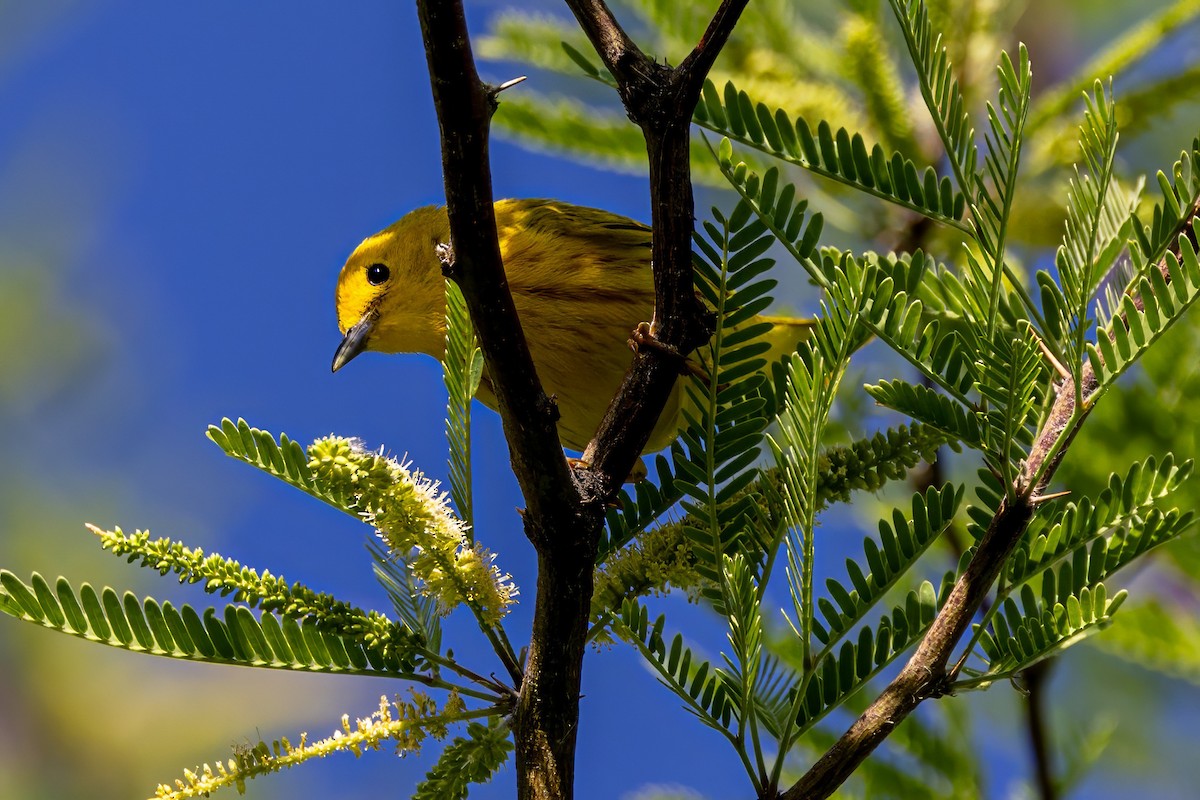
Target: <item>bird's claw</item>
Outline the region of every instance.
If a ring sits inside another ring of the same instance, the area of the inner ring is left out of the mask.
[[[646,479],[648,474],[648,470],[644,462],[639,459],[634,464],[629,474],[623,482],[628,484],[639,483]],[[591,465],[590,462],[580,458],[567,457],[568,466],[573,469],[590,469]],[[622,505],[619,496],[607,505],[620,509]]]
[[[701,367],[690,360],[677,349],[659,340],[654,334],[650,323],[641,321],[631,333],[628,343],[634,353],[640,352],[642,348],[652,349],[675,360],[680,364],[679,369],[681,374],[693,375],[702,379],[707,379],[708,375]]]

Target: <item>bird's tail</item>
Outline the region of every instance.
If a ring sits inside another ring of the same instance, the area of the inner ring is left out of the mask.
[[[755,321],[764,321],[772,323],[773,327],[763,338],[772,348],[764,355],[770,364],[795,352],[798,346],[810,336],[816,320],[778,316],[761,316]]]

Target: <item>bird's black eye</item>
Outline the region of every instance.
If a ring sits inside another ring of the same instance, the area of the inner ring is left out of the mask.
[[[387,281],[390,276],[390,270],[385,264],[376,263],[368,267],[366,273],[368,282],[373,285],[379,285]]]

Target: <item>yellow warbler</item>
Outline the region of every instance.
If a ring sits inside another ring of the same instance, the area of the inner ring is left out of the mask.
[[[649,226],[609,212],[546,199],[507,199],[495,203],[499,243],[509,285],[543,388],[556,398],[560,414],[558,429],[563,446],[578,451],[585,449],[633,358],[628,343],[632,329],[652,317],[654,300]],[[344,338],[332,361],[335,372],[364,350],[425,353],[441,360],[445,349],[444,283],[436,247],[451,238],[445,207],[418,208],[391,226],[363,241],[350,256],[339,276],[336,292],[337,321]],[[766,358],[773,360],[789,352],[807,335],[810,322],[788,318],[764,317],[775,326],[765,337],[772,347]],[[649,453],[667,447],[684,424],[679,408],[686,395],[678,384],[645,449]],[[485,370],[477,397],[494,411],[498,405]]]

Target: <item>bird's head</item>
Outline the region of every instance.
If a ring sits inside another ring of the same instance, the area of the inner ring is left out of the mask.
[[[332,368],[335,372],[360,353],[369,350],[391,353],[402,352],[421,352],[441,358],[444,352],[445,323],[444,282],[436,247],[450,239],[445,208],[427,207],[411,212],[395,224],[363,241],[349,257],[338,278],[335,301],[339,328],[344,337],[334,356]]]

